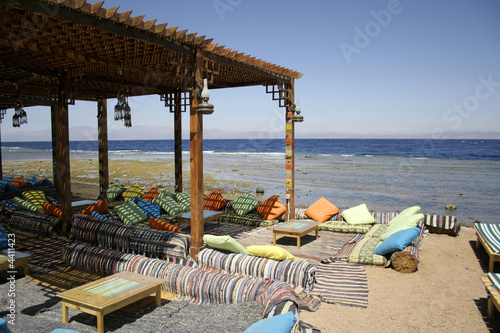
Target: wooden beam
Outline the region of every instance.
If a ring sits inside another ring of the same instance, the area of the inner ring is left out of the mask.
[[[285,145],[286,155],[286,164],[285,168],[286,176],[286,183],[285,185],[286,189],[287,213],[284,219],[287,221],[295,219],[295,206],[294,202],[295,196],[294,192],[295,186],[295,173],[294,175],[295,167],[295,138],[294,123],[292,119],[293,113],[293,105],[289,102],[286,106],[286,114],[285,118],[286,126],[286,141]],[[286,88],[288,91],[289,101],[294,101],[294,81],[292,78]]]
[[[175,192],[182,192],[183,185],[182,182],[182,119],[181,92],[179,88],[175,93],[174,123],[174,137],[175,155],[174,159],[175,167]]]
[[[191,243],[190,254],[193,259],[202,250],[204,245],[203,240],[204,229],[203,218],[203,121],[202,114],[197,112],[198,102],[196,94],[197,85],[202,81],[203,58],[201,53],[197,52],[195,60],[195,77],[193,91],[191,95],[190,118],[190,151],[191,193]]]
[[[3,166],[2,157],[1,148],[0,150],[0,179],[1,179],[5,178],[3,176]],[[1,146],[1,122],[0,124],[0,148]]]
[[[66,88],[66,78],[63,72],[59,77],[58,107],[57,118],[57,134],[58,138],[57,147],[58,154],[57,155],[60,168],[60,182],[61,186],[60,190],[61,196],[61,209],[63,213],[62,220],[62,234],[67,237],[71,221],[72,212],[71,203],[71,188],[70,165],[69,142],[69,121]]]
[[[58,105],[57,99],[53,99],[51,106],[51,126],[52,148],[52,153],[53,175],[53,182],[59,194],[61,194],[60,189],[61,189],[60,178],[59,179],[60,172],[60,168],[58,154],[58,148],[57,150],[58,144],[57,126],[58,122],[57,120],[58,114]]]
[[[145,41],[163,46],[170,50],[189,55],[193,55],[195,51],[191,48],[158,35],[152,34],[146,30],[137,29],[134,25],[118,24],[109,19],[104,19],[94,15],[87,15],[80,11],[71,9],[64,6],[60,6],[37,0],[0,0],[0,5],[12,5],[68,21],[92,27],[102,31],[106,31],[111,33]]]
[[[109,186],[109,172],[108,149],[108,142],[107,111],[107,100],[103,98],[98,98],[98,130],[99,170],[99,194],[106,190]]]

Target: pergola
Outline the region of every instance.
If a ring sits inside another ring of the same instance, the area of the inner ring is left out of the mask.
[[[18,101],[27,106],[43,105],[51,107],[51,112],[54,182],[60,193],[63,213],[63,233],[67,234],[71,216],[71,197],[68,108],[76,100],[97,102],[99,154],[99,183],[102,191],[109,186],[107,120],[107,99],[117,98],[119,91],[126,92],[127,96],[158,95],[174,115],[175,141],[175,169],[176,191],[182,191],[181,114],[189,105],[190,127],[191,225],[192,246],[190,250],[192,257],[203,248],[203,114],[197,111],[203,79],[208,79],[209,89],[263,85],[281,107],[286,107],[286,189],[289,211],[287,218],[294,218],[294,121],[295,117],[294,80],[300,78],[302,74],[217,44],[203,36],[163,24],[156,24],[156,20],[144,21],[144,16],[132,16],[132,12],[118,12],[118,7],[103,8],[104,1],[92,4],[84,0],[0,0],[0,109],[14,108]]]

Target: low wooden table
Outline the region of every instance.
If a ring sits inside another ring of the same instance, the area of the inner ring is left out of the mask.
[[[62,319],[63,323],[68,323],[68,308],[72,308],[93,315],[97,316],[97,329],[98,333],[104,333],[104,315],[112,312],[146,297],[156,292],[156,306],[161,306],[161,286],[165,281],[160,279],[129,272],[121,272],[58,294],[57,296],[62,298]]]
[[[220,217],[222,213],[223,212],[217,211],[207,210],[203,210],[203,223],[205,223],[209,221],[218,220],[218,226],[220,226]],[[187,212],[176,216],[179,228],[181,223],[181,222],[185,222],[189,223],[191,220],[191,212]]]
[[[318,237],[318,228],[319,222],[309,221],[295,220],[291,220],[286,223],[277,226],[273,228],[273,244],[276,245],[276,236],[279,235],[286,237],[295,237],[297,240],[297,246],[300,250],[301,242],[300,238],[305,235],[313,231],[317,232],[316,233],[316,240]]]
[[[24,266],[24,271],[25,275],[29,275],[29,259],[31,255],[29,254],[18,251],[14,251],[14,267],[10,266],[8,249],[3,249],[5,250],[0,250],[0,255],[7,256],[4,258],[0,259],[0,271],[3,270],[7,270],[5,269],[12,270],[16,267],[19,266]]]

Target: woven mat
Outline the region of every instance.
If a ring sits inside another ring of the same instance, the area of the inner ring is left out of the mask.
[[[343,260],[325,264],[321,263],[317,267],[316,279],[317,281],[311,294],[319,297],[323,302],[348,306],[366,308],[368,305],[368,290],[366,273],[363,264],[349,264]]]
[[[347,259],[350,254],[352,250],[356,245],[358,241],[362,239],[365,236],[362,234],[357,234],[357,235],[343,245],[341,249],[333,256],[329,258],[325,259],[320,262],[325,263],[330,263],[339,260]]]

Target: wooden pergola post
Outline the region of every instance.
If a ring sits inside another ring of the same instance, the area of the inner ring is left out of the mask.
[[[176,89],[175,94],[174,123],[174,154],[175,163],[174,167],[175,171],[175,192],[182,192],[183,187],[182,180],[182,118],[181,93],[180,89]]]
[[[203,218],[203,115],[197,112],[198,102],[196,90],[202,79],[202,71],[203,59],[198,50],[196,54],[194,70],[195,78],[193,88],[191,95],[190,116],[190,163],[191,185],[191,243],[190,254],[193,259],[203,248],[203,235],[204,231]]]
[[[2,159],[1,144],[1,123],[2,123],[0,119],[0,179],[3,179],[3,163]]]
[[[295,136],[293,116],[294,108],[294,81],[292,78],[287,86],[287,97],[288,102],[286,105],[286,137],[285,146],[286,154],[286,164],[285,168],[286,174],[286,190],[287,212],[285,219],[287,221],[295,219],[295,207],[294,202],[295,196],[294,192],[295,184],[295,161],[294,157],[295,153]]]
[[[61,202],[62,206],[61,209],[63,213],[62,218],[62,234],[67,237],[68,231],[68,227],[70,223],[72,214],[71,205],[71,189],[70,166],[69,139],[69,124],[68,107],[66,91],[66,74],[62,72],[59,76],[58,102],[57,111],[57,145],[56,149],[57,153],[57,158],[60,172],[58,176],[60,183]]]
[[[106,190],[109,186],[109,173],[108,150],[108,142],[107,109],[107,100],[103,98],[98,98],[98,112],[97,116],[98,120],[98,145],[99,175],[99,194]]]
[[[52,148],[52,154],[53,176],[53,183],[59,194],[61,186],[59,178],[59,167],[57,155],[57,142],[58,138],[57,131],[57,114],[58,106],[57,97],[53,97],[51,103],[51,126]]]

